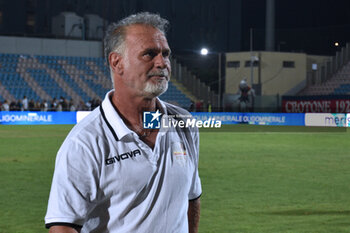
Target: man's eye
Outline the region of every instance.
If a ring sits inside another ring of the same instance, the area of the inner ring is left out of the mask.
[[[166,58],[170,57],[170,52],[168,51],[166,51],[162,53],[162,56]]]
[[[145,56],[152,58],[156,56],[156,53],[154,52],[148,52],[144,54],[146,55]]]

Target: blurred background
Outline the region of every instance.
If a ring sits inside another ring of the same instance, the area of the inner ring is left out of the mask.
[[[101,42],[107,25],[133,13],[144,11],[154,12],[169,20],[171,25],[167,35],[172,52],[172,78],[168,91],[159,98],[183,107],[191,111],[220,112],[350,112],[350,47],[350,0],[340,0],[279,1],[271,0],[204,0],[200,1],[188,0],[60,0],[56,1],[38,0],[0,0],[0,104],[2,110],[63,111],[90,110],[99,105],[105,94],[112,86],[103,55],[103,46]]]

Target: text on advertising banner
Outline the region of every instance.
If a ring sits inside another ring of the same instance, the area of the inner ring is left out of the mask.
[[[35,112],[21,111],[23,112],[17,111],[12,111],[8,112],[0,112],[0,124],[11,125],[37,125],[58,124],[76,124],[76,112]]]
[[[215,112],[211,113],[203,112],[193,112],[191,113],[196,119],[204,121],[210,119],[220,120],[224,124],[241,124],[264,125],[281,125],[300,126],[304,126],[305,123],[304,118],[305,114],[301,113],[291,113],[287,114],[283,113],[247,113],[225,112]]]

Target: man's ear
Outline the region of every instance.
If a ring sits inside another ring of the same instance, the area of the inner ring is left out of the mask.
[[[121,55],[115,52],[113,52],[109,54],[109,61],[110,67],[113,71],[114,72],[120,75],[123,74],[123,70],[122,57]]]

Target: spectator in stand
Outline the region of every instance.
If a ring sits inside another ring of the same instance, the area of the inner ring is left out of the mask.
[[[98,99],[92,99],[91,102],[91,110],[95,109],[97,107],[101,104],[101,101]]]
[[[70,104],[68,100],[66,99],[64,99],[64,107],[65,105],[64,111],[70,111]]]
[[[194,103],[192,100],[191,103],[188,110],[190,111],[188,112],[192,112],[195,111]]]
[[[21,110],[24,111],[28,111],[29,105],[29,104],[28,100],[26,96],[24,96],[22,100],[22,106]]]
[[[5,100],[1,107],[1,110],[4,111],[10,111],[10,107],[7,100]]]
[[[56,111],[56,110],[58,103],[57,99],[55,98],[53,98],[51,105],[51,111]]]
[[[18,111],[22,110],[21,104],[21,100],[17,101],[19,102],[12,101],[10,104],[10,111]]]
[[[207,112],[211,113],[212,111],[212,106],[210,101],[208,101],[207,106]]]
[[[85,110],[85,105],[83,101],[80,101],[77,107],[77,110],[80,111],[85,111],[86,109]]]
[[[202,100],[201,100],[197,102],[196,105],[196,112],[202,112],[203,110],[203,105],[204,101]]]
[[[69,111],[69,104],[67,99],[63,97],[60,98],[60,103],[62,106],[62,110],[65,111]]]
[[[92,103],[92,101],[90,100],[86,102],[85,106],[87,111],[91,111]]]
[[[28,110],[31,111],[35,111],[35,103],[33,99],[32,98],[29,102],[28,106]]]
[[[21,110],[23,106],[22,105],[22,101],[20,100],[16,101],[18,102],[14,102],[14,107],[13,105],[14,109],[13,111],[21,111]],[[11,109],[11,106],[10,107]]]
[[[46,112],[48,111],[48,103],[45,99],[41,104],[41,111]]]
[[[72,99],[71,99],[69,103],[69,111],[73,112],[76,111],[76,108]]]
[[[56,109],[57,112],[62,112],[63,108],[62,109],[62,104],[60,103],[58,103]]]
[[[35,103],[34,110],[37,111],[41,111],[41,103],[38,99]]]

